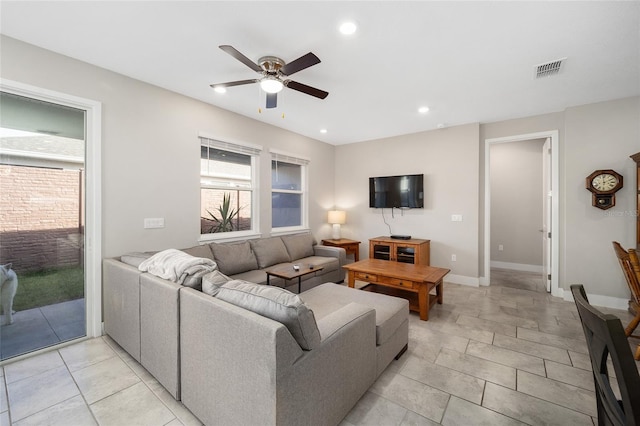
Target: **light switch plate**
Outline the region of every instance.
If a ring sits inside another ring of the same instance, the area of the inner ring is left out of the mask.
[[[463,220],[463,216],[461,215],[455,214],[451,216],[451,221],[456,222],[462,222]]]
[[[164,218],[145,218],[144,221],[144,227],[145,229],[164,228]]]

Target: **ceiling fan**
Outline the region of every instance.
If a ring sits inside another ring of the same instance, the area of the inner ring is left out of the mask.
[[[218,47],[256,72],[261,74],[260,78],[235,81],[209,85],[214,89],[218,89],[255,83],[259,83],[261,87],[266,93],[266,108],[275,108],[277,105],[277,94],[285,87],[325,100],[329,93],[325,91],[300,83],[287,78],[288,76],[317,64],[321,62],[317,56],[310,52],[289,63],[275,56],[265,56],[260,58],[257,64],[230,45],[221,45]]]

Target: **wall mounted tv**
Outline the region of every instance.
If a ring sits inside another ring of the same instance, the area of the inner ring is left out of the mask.
[[[369,196],[371,208],[424,208],[423,174],[416,174],[414,175],[391,176],[381,177],[369,177]]]

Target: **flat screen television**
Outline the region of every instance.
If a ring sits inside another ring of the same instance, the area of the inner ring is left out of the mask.
[[[371,208],[424,208],[423,174],[377,177],[369,177],[369,196]]]

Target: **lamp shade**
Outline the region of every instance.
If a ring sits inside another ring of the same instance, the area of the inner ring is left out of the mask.
[[[328,223],[333,224],[345,224],[346,222],[346,211],[333,210],[328,212]]]

